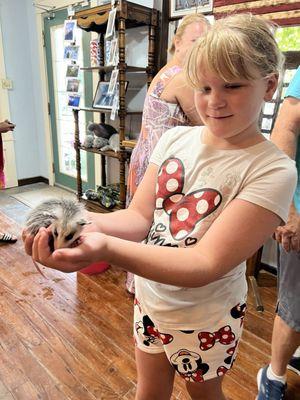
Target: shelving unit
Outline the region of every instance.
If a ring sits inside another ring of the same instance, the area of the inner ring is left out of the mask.
[[[117,208],[124,208],[126,197],[125,168],[126,162],[130,160],[131,149],[135,146],[135,141],[125,140],[125,120],[127,115],[141,114],[141,111],[127,111],[126,106],[125,88],[127,72],[136,73],[144,72],[147,76],[148,86],[155,75],[155,50],[156,28],[158,24],[158,11],[153,9],[124,0],[118,0],[116,6],[117,9],[115,23],[115,28],[118,33],[118,43],[119,61],[117,67],[119,71],[118,77],[119,87],[119,108],[118,113],[119,121],[120,151],[116,152],[110,151],[103,152],[98,149],[92,148],[86,148],[81,144],[79,136],[79,114],[82,112],[96,112],[100,113],[101,122],[105,122],[105,115],[112,110],[94,108],[86,106],[73,108],[73,112],[75,125],[75,140],[74,145],[76,152],[77,186],[78,199],[87,202],[87,208],[94,209],[103,210],[100,204],[84,199],[82,191],[81,167],[80,152],[82,150],[101,155],[102,186],[106,186],[106,161],[107,157],[112,157],[118,160],[119,164],[119,177],[120,191],[119,204]],[[87,66],[80,68],[85,71],[98,72],[100,81],[104,81],[106,74],[111,72],[116,66],[104,66],[104,35],[106,30],[111,4],[107,4],[78,12],[75,15],[78,27],[85,30],[100,33],[100,66],[93,67]],[[125,30],[131,28],[140,26],[148,26],[148,66],[144,68],[126,65],[126,56]]]

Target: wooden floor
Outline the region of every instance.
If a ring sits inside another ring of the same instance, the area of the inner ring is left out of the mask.
[[[93,277],[79,273],[67,274],[45,269],[46,280],[35,269],[30,258],[24,254],[20,239],[16,244],[0,246],[0,400],[33,400],[38,399],[57,400],[134,399],[136,380],[132,334],[132,299],[124,290],[124,272],[112,269]],[[269,360],[272,325],[276,295],[275,280],[272,275],[261,273],[260,282],[260,291],[265,308],[265,313],[259,313],[254,309],[253,295],[249,294],[248,311],[238,357],[234,368],[225,378],[225,392],[228,400],[254,400],[256,395],[256,371]],[[22,220],[28,208],[15,200],[0,193],[0,230],[20,234]],[[288,372],[288,400],[300,399],[300,379],[294,373]],[[188,399],[181,380],[177,378],[172,399]]]

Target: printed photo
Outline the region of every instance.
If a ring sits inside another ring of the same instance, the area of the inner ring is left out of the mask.
[[[78,92],[79,88],[79,83],[80,83],[79,79],[68,79],[67,82],[67,92]]]
[[[109,82],[99,82],[97,88],[93,102],[93,108],[113,109],[112,108],[113,104],[114,94],[109,95],[108,92]]]
[[[75,41],[76,28],[77,24],[77,20],[66,20],[64,23],[64,40],[67,41]]]
[[[117,84],[119,70],[116,68],[112,71],[109,83],[109,85],[107,93],[109,95],[114,93],[116,88],[116,84]]]
[[[68,102],[68,106],[77,107],[79,106],[80,100],[80,96],[78,95],[69,95]]]
[[[76,61],[78,60],[79,46],[75,46],[67,45],[69,46],[65,46],[64,51],[64,59],[74,60]]]
[[[112,65],[116,65],[117,64],[118,46],[118,39],[116,38],[112,40],[111,41],[110,47],[108,60],[107,64],[108,66]]]
[[[105,38],[108,39],[113,37],[114,33],[115,22],[116,16],[117,8],[113,8],[109,13]]]
[[[77,65],[69,65],[67,66],[66,77],[78,77],[79,71],[79,66]]]

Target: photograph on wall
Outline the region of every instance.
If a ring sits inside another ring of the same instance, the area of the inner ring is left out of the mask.
[[[64,40],[67,41],[71,41],[71,42],[75,41],[76,30],[77,24],[77,20],[65,20],[64,25]]]
[[[78,60],[79,50],[79,46],[76,46],[68,45],[64,47],[64,59],[72,60],[76,61]]]
[[[112,38],[114,35],[114,31],[115,23],[117,8],[113,8],[109,13],[108,21],[107,26],[105,37],[107,39]]]
[[[79,88],[79,86],[80,80],[78,79],[68,79],[67,82],[67,92],[78,92]]]
[[[68,100],[68,106],[77,107],[79,106],[80,100],[80,96],[78,95],[69,95]]]
[[[109,82],[98,82],[98,83],[96,91],[93,102],[93,108],[113,109],[112,108],[113,104],[114,94],[108,95]]]
[[[211,13],[213,9],[213,0],[170,0],[170,17],[181,17],[188,14],[197,12],[200,13]]]
[[[67,66],[66,77],[71,77],[75,78],[78,77],[79,71],[79,66],[75,64],[73,64]]]

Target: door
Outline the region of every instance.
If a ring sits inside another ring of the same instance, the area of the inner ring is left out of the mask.
[[[74,138],[74,123],[72,107],[68,106],[68,98],[71,93],[67,91],[67,81],[66,76],[67,66],[71,64],[71,60],[64,60],[64,22],[67,18],[67,9],[56,11],[54,19],[44,19],[44,28],[48,82],[49,96],[49,111],[50,115],[54,164],[55,183],[76,191],[76,154],[73,146]],[[94,164],[94,154],[81,151],[81,166],[83,185],[83,190],[95,187]],[[78,28],[76,31],[76,44],[79,48],[77,64],[82,67],[90,65],[89,52],[89,46],[90,34]],[[80,82],[78,92],[80,96],[80,105],[88,104],[92,104],[92,77],[91,72],[84,72],[79,70],[78,78]],[[79,124],[81,141],[83,141],[88,121],[92,119],[92,115],[83,111],[79,113]]]

